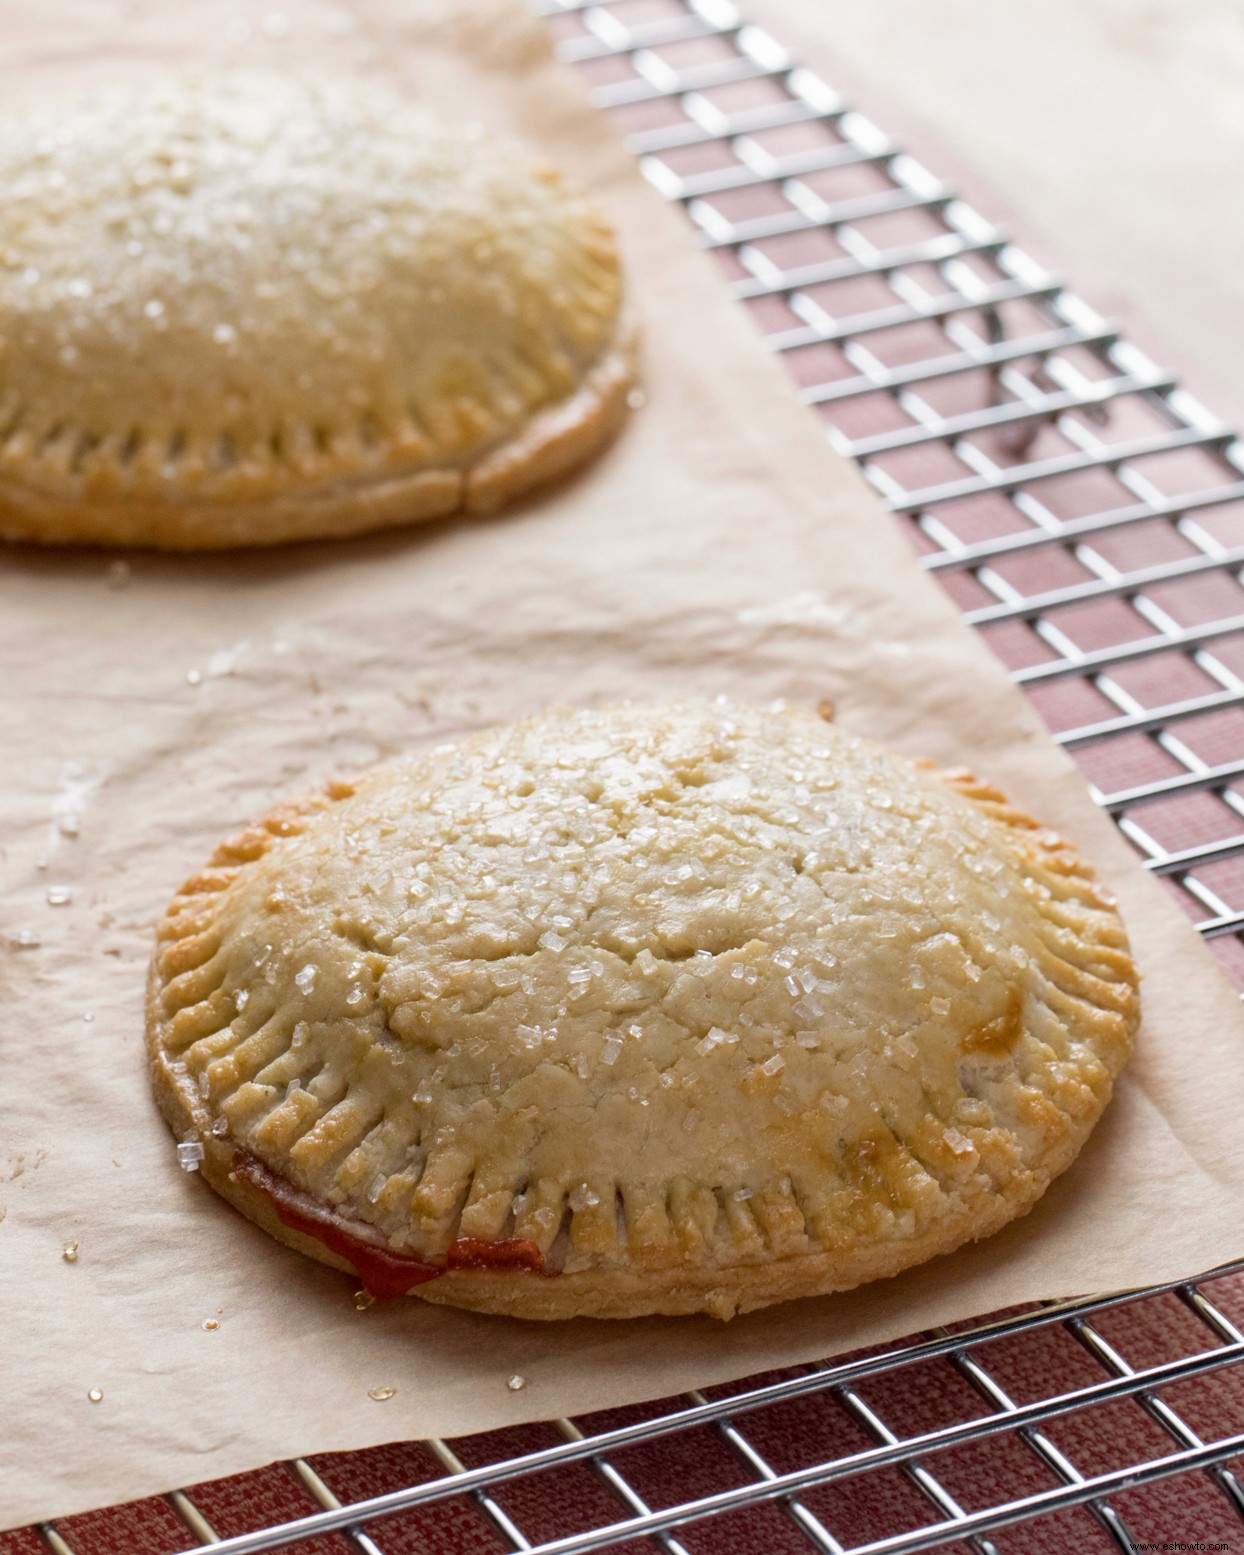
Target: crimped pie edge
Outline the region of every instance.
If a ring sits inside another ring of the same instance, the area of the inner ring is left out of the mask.
[[[624,305],[615,335],[572,395],[544,407],[521,431],[463,469],[451,465],[358,476],[292,492],[276,468],[252,477],[245,502],[157,501],[112,493],[106,476],[98,481],[90,498],[72,502],[21,483],[0,464],[0,537],[8,541],[150,548],[178,551],[219,550],[349,537],[458,515],[485,516],[577,470],[610,442],[626,417],[629,394],[637,382],[638,328],[632,311]]]

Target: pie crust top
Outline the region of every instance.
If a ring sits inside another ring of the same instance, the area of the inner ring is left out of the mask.
[[[456,511],[488,509],[587,457],[622,416],[632,375],[631,338],[613,233],[594,205],[558,175],[474,125],[444,121],[370,83],[233,73],[136,77],[71,102],[0,116],[0,531],[12,536],[214,547],[346,532]]]
[[[554,711],[380,768],[271,813],[224,847],[177,895],[163,923],[151,983],[148,1031],[158,1099],[179,1139],[203,1144],[207,1180],[280,1238],[369,1279],[358,1245],[424,1274],[409,1286],[428,1299],[533,1317],[737,1310],[861,1283],[987,1234],[1029,1208],[1082,1145],[1128,1055],[1139,1012],[1135,973],[1114,907],[1071,848],[968,775],[923,768],[802,713],[768,712],[721,702]]]

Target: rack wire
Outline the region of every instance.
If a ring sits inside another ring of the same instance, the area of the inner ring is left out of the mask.
[[[536,0],[565,58],[581,67],[658,191],[681,206],[841,451],[856,459],[921,556],[1026,690],[1147,866],[1167,881],[1239,987],[1244,978],[1244,451],[1234,434],[1131,343],[726,0]],[[1131,1550],[1175,1540],[1221,1550],[1244,1541],[1244,1261],[1190,1283],[1013,1313],[955,1331],[637,1408],[462,1439],[305,1460],[5,1537],[0,1554],[196,1551],[241,1555],[286,1548],[365,1555],[466,1551],[575,1555],[596,1550],[693,1555],[705,1551],[896,1555],[935,1549],[984,1555]]]

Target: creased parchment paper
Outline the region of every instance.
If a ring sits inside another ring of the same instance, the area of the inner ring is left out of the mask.
[[[429,6],[362,0],[352,10],[285,3],[281,21],[206,0],[146,7],[52,0],[3,12],[0,103],[73,77],[194,56],[359,70],[517,134],[594,186],[620,225],[647,334],[647,403],[611,452],[585,477],[511,515],[336,545],[203,560],[136,555],[123,588],[102,554],[10,549],[0,555],[0,731],[4,894],[0,1141],[0,1523],[17,1524],[246,1469],[280,1457],[437,1433],[451,1435],[657,1396],[827,1354],[1015,1303],[1193,1274],[1241,1252],[1244,1140],[1223,1100],[1244,1094],[1244,1037],[1238,1003],[1185,921],[1141,870],[1003,673],[913,562],[902,539],[853,471],[835,457],[677,215],[648,190],[517,0]],[[179,881],[250,814],[339,772],[560,700],[588,703],[689,692],[838,703],[841,723],[919,754],[976,767],[1075,840],[1118,891],[1144,973],[1145,1025],[1136,1061],[1082,1158],[1030,1216],[987,1243],[861,1293],[781,1307],[721,1325],[707,1319],[531,1326],[404,1301],[354,1310],[351,1281],[274,1244],[174,1164],[172,1143],[149,1098],[142,1049],[142,991],[154,920]],[[49,887],[71,887],[70,903],[50,906]]]

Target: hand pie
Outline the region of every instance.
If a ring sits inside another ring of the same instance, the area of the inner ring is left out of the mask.
[[[556,174],[469,125],[444,122],[368,84],[238,74],[143,77],[78,101],[0,119],[0,533],[9,538],[208,549],[343,535],[454,513],[492,510],[593,455],[624,416],[634,347],[613,235],[597,208]]]
[[[551,712],[374,770],[272,812],[221,848],[176,896],[161,927],[149,994],[149,1052],[160,1108],[213,1187],[277,1239],[358,1276],[370,1289],[529,1318],[741,1311],[883,1277],[987,1234],[1027,1211],[1081,1148],[1128,1056],[1138,1017],[1137,978],[1117,912],[1073,849],[968,774],[918,766],[805,715],[694,703]]]

